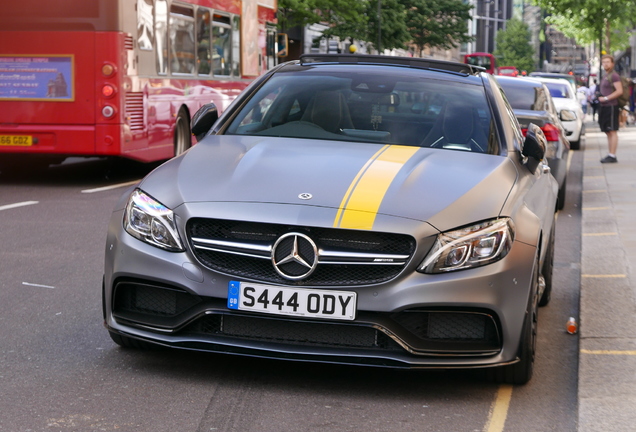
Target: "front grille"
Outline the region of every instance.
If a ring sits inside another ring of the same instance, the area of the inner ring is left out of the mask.
[[[142,130],[144,127],[144,119],[143,96],[143,92],[127,92],[125,96],[125,113],[127,122],[131,130]]]
[[[408,235],[339,229],[320,228],[196,218],[189,221],[187,229],[188,237],[195,255],[203,265],[213,270],[236,277],[286,285],[334,286],[350,286],[382,283],[394,278],[404,269],[415,249],[415,240]],[[319,260],[315,271],[306,278],[296,281],[288,280],[276,272],[271,260],[272,248],[277,239],[289,232],[301,233],[311,238],[319,250]]]
[[[358,325],[334,324],[319,322],[302,322],[259,317],[217,314],[204,317],[186,329],[187,333],[223,336],[244,339],[304,346],[316,346],[346,348],[359,348],[389,350],[403,350],[400,346],[390,339],[386,334],[371,327]]]

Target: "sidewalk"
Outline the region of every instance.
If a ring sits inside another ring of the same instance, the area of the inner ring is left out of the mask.
[[[636,430],[636,190],[636,125],[630,125],[619,131],[618,164],[601,164],[599,160],[607,154],[607,142],[605,134],[600,131],[597,123],[589,121],[586,125],[587,132],[584,147],[584,159],[582,193],[582,240],[579,333],[579,417],[578,432],[626,432]]]

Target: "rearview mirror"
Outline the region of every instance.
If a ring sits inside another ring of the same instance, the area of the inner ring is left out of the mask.
[[[203,139],[207,133],[218,119],[218,111],[214,103],[209,103],[202,106],[194,115],[192,119],[192,125],[191,130],[193,135],[195,135],[197,142]]]

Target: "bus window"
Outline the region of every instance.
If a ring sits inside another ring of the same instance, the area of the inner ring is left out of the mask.
[[[240,69],[241,47],[240,46],[240,17],[235,15],[232,20],[232,33],[233,31],[232,40],[232,71],[234,76],[239,77],[241,72]]]
[[[213,26],[212,30],[213,46],[212,52],[213,66],[213,71],[214,75],[231,75],[232,57],[232,34],[230,22],[230,18],[226,16],[215,14],[213,18]]]
[[[137,5],[137,40],[139,49],[144,50],[152,50],[153,32],[153,7],[152,0],[138,0]]]
[[[157,73],[162,74],[166,74],[167,72],[168,54],[167,33],[167,0],[156,0],[155,5],[155,21],[156,57]]]
[[[211,71],[210,33],[210,11],[200,8],[199,7],[197,14],[197,72],[201,75],[209,75]]]
[[[171,72],[178,73],[193,74],[195,70],[195,54],[194,19],[193,8],[174,4],[170,8],[170,32]]]

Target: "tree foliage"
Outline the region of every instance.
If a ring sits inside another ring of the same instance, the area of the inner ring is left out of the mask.
[[[531,33],[527,24],[515,18],[507,22],[505,30],[500,30],[496,36],[496,49],[494,53],[499,65],[504,66],[513,66],[520,70],[525,70],[531,73],[535,68],[534,51],[530,43],[531,37]]]
[[[451,49],[463,42],[467,42],[471,40],[467,33],[467,24],[470,19],[470,12],[472,6],[460,0],[400,0],[406,9],[406,24],[411,35],[413,43],[421,50],[426,46],[433,48]]]
[[[425,46],[448,49],[470,40],[467,34],[470,6],[461,0],[381,0],[380,27],[381,49],[403,48],[413,42],[421,51]],[[305,26],[317,23],[326,23],[329,28],[323,33],[323,37],[337,36],[341,39],[354,39],[372,44],[377,50],[378,32],[378,0],[279,0],[279,28],[284,29],[295,26]]]
[[[636,2],[621,0],[534,0],[536,4],[540,6],[547,12],[552,15],[548,20],[568,37],[575,38],[579,44],[597,42],[602,38],[604,49],[609,52],[614,49],[620,49],[625,47],[627,41],[625,35],[629,29],[634,28],[636,21]]]

